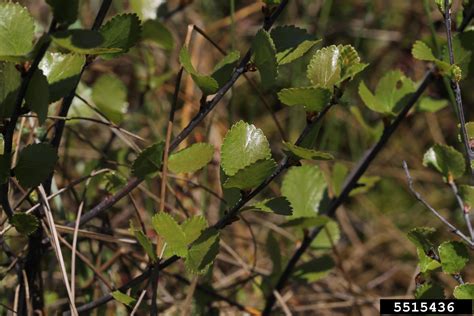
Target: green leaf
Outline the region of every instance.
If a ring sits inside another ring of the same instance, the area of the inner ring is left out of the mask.
[[[433,54],[433,53],[430,47],[423,42],[418,40],[414,44],[411,51],[414,58],[424,61],[436,61],[437,59]]]
[[[292,206],[293,212],[291,218],[308,217],[313,217],[317,215],[319,211],[319,206],[327,186],[322,171],[317,166],[309,165],[303,165],[305,166],[294,167],[290,168],[284,178],[281,189],[283,197],[284,195]]]
[[[194,172],[202,168],[212,161],[215,149],[211,144],[205,143],[196,143],[171,155],[170,156],[168,162],[168,169],[175,173],[181,173]]]
[[[251,165],[259,160],[265,160],[271,158],[271,150],[267,139],[261,130],[252,125],[249,124],[242,121],[239,121],[228,131],[223,141],[221,149],[221,165],[226,175],[231,176],[235,175],[239,170]]]
[[[45,121],[47,117],[48,112],[49,98],[49,87],[47,79],[41,70],[37,69],[34,73],[29,83],[25,97],[25,101],[30,110],[34,112],[38,115],[39,124],[42,125]]]
[[[318,250],[331,250],[338,242],[340,240],[341,234],[338,224],[334,220],[331,219],[330,218],[321,231],[311,244],[311,248]]]
[[[49,85],[49,103],[55,102],[69,94],[79,80],[79,76],[85,63],[85,56],[77,54],[69,54],[55,53],[47,52],[39,64],[39,68],[47,78]]]
[[[415,290],[415,298],[419,300],[435,299],[439,300],[440,299],[445,299],[444,290],[439,284],[435,283],[425,283],[421,285]]]
[[[283,89],[278,93],[278,97],[281,102],[289,106],[302,105],[304,106],[306,111],[317,112],[321,111],[324,107],[328,105],[331,98],[331,92],[325,88],[315,87],[303,87],[299,88],[291,88]]]
[[[298,280],[305,281],[309,283],[315,282],[327,276],[331,270],[335,267],[335,263],[333,259],[328,255],[321,256],[323,257],[313,259],[307,262],[301,264],[296,267],[294,271],[292,276]]]
[[[240,51],[232,51],[223,58],[214,68],[212,76],[218,83],[219,87],[220,88],[227,83],[231,76],[240,58]]]
[[[262,87],[266,90],[274,86],[278,75],[278,69],[275,45],[269,33],[265,30],[261,29],[256,35],[252,43],[252,49],[254,61],[257,68],[260,74]]]
[[[0,155],[0,184],[3,184],[7,182],[10,176],[11,172],[10,168],[11,166],[11,154],[4,154],[4,153]],[[3,153],[3,149],[2,147],[2,151]]]
[[[185,262],[186,269],[190,272],[194,274],[202,274],[206,272],[209,267],[213,262],[219,251],[219,232],[215,229],[211,228],[204,231],[196,241],[194,241],[190,248],[186,257]]]
[[[116,52],[120,50],[116,48],[111,49],[102,47],[102,45],[104,42],[104,38],[100,32],[91,30],[75,29],[69,29],[71,30],[58,31],[51,35],[52,41],[60,47],[75,53],[82,54],[89,54],[93,55],[97,54],[101,54],[109,52]]]
[[[473,74],[474,72],[474,60],[473,56],[474,48],[474,30],[470,30],[468,31],[462,32],[453,37],[453,43],[454,60],[456,64],[461,68],[462,72],[462,77],[463,79]],[[448,49],[446,45],[443,50],[443,61],[449,64],[449,58]]]
[[[207,227],[208,225],[206,219],[202,216],[194,216],[185,220],[181,225],[185,235],[186,243],[188,245],[195,241]]]
[[[263,0],[265,4],[270,5],[277,5],[281,3],[281,0]]]
[[[7,118],[11,116],[13,111],[21,81],[21,76],[15,67],[14,63],[0,61],[0,118]]]
[[[117,123],[122,122],[124,114],[127,110],[128,106],[127,97],[127,88],[123,82],[117,77],[114,75],[108,74],[100,77],[94,84],[92,88],[92,99],[101,112],[105,114],[112,122]]]
[[[176,255],[183,258],[187,257],[187,241],[186,236],[182,227],[177,223],[173,217],[166,213],[161,212],[153,216],[152,221],[153,227],[158,234],[163,238],[167,245],[166,247],[166,251],[171,254]]]
[[[377,176],[373,176],[371,177],[367,176],[365,177],[361,177],[361,178],[358,182],[356,187],[349,194],[351,197],[356,195],[365,193],[367,192],[374,187],[376,183],[380,182],[381,177]]]
[[[16,177],[22,186],[26,188],[36,187],[49,177],[53,170],[58,158],[56,151],[52,146],[46,143],[41,143],[37,144],[33,144],[25,147],[19,154],[19,159],[14,171]]]
[[[250,189],[256,187],[263,182],[266,178],[272,174],[276,167],[276,162],[272,159],[266,159],[264,160],[260,160],[242,169],[238,170],[236,174],[228,178],[223,185],[224,188],[238,188],[241,190],[245,190]]]
[[[284,151],[291,153],[292,155],[301,159],[312,160],[333,160],[334,158],[331,154],[311,149],[305,148],[292,144],[288,142],[283,142],[283,144],[286,150]]]
[[[444,99],[436,99],[429,97],[423,97],[417,105],[416,107],[417,111],[424,112],[428,112],[433,113],[438,111],[444,108],[448,105],[448,101]]]
[[[143,23],[142,38],[144,40],[152,41],[162,48],[166,50],[172,50],[174,47],[174,40],[172,34],[164,24],[157,20],[148,20]]]
[[[279,197],[271,199],[266,199],[253,205],[253,208],[255,208],[260,210],[264,212],[275,213],[275,214],[287,216],[292,215],[292,209],[290,204],[286,198],[284,197]]]
[[[309,35],[305,29],[300,28],[290,25],[280,26],[273,28],[270,34],[275,45],[276,51],[276,56],[278,65],[282,65],[290,63],[306,54],[312,47],[322,40],[315,40],[313,36]]]
[[[339,48],[335,45],[331,45],[331,46],[323,48],[317,51],[313,56],[308,66],[307,73],[307,78],[311,81],[313,85],[324,88],[328,89],[332,91],[334,86],[341,78],[341,64],[339,61],[340,55],[341,53]]]
[[[70,0],[66,1],[62,0],[45,0],[52,8],[54,17],[58,23],[62,24],[67,25],[73,24],[77,19],[78,14],[79,0]]]
[[[469,299],[474,300],[474,284],[470,283],[464,283],[466,284],[462,284],[455,287],[453,294],[456,299]]]
[[[112,297],[117,301],[127,306],[132,307],[133,307],[136,301],[136,300],[128,295],[123,293],[118,290],[111,292]]]
[[[469,256],[467,248],[462,242],[454,241],[448,241],[442,243],[438,248],[440,258],[443,271],[446,273],[459,273],[465,266],[469,260]]]
[[[333,166],[331,178],[332,188],[333,192],[335,196],[339,196],[341,194],[343,187],[344,182],[348,173],[348,168],[344,165],[338,162],[336,162]]]
[[[104,39],[102,46],[102,48],[114,49],[118,49],[118,51],[104,56],[109,58],[116,57],[129,51],[129,49],[135,45],[140,37],[141,31],[140,19],[139,19],[138,15],[128,13],[115,16],[100,28],[100,32]]]
[[[438,261],[433,259],[426,255],[424,251],[422,249],[418,248],[417,247],[417,252],[419,260],[420,271],[424,273],[428,271],[435,270],[440,267],[441,267],[441,263]]]
[[[433,250],[433,244],[432,239],[435,233],[435,229],[431,227],[417,227],[409,231],[407,236],[408,238],[417,248],[422,250],[425,254]]]
[[[192,64],[191,57],[188,50],[186,46],[183,46],[180,52],[179,58],[180,62],[183,67],[191,76],[193,80],[198,86],[202,91],[204,95],[209,95],[213,94],[217,91],[219,87],[219,83],[215,79],[210,76],[202,75],[197,72]]]
[[[287,222],[282,224],[281,227],[297,227],[300,229],[304,229],[317,227],[326,225],[331,219],[328,217],[323,215],[321,216],[311,217],[299,218],[290,220]]]
[[[134,162],[132,167],[133,171],[133,175],[139,178],[144,178],[147,176],[160,170],[163,156],[164,148],[164,142],[159,142],[148,147],[140,153]]]
[[[0,60],[7,60],[11,57],[23,56],[28,54],[33,49],[34,31],[35,28],[33,19],[26,8],[17,3],[8,2],[0,3]]]
[[[139,243],[145,251],[151,260],[154,262],[158,259],[157,258],[154,248],[155,248],[150,239],[146,236],[144,232],[140,229],[135,228],[132,221],[130,221],[130,226],[129,230],[131,234],[133,234]]]
[[[465,185],[460,185],[459,188],[459,193],[463,201],[465,206],[470,210],[474,205],[474,188],[473,186]]]
[[[341,77],[338,82],[339,83],[343,82],[347,80],[352,80],[357,74],[365,69],[369,64],[360,63],[360,58],[355,48],[350,45],[338,45],[338,49],[340,50],[339,62],[341,63]]]
[[[457,178],[461,177],[464,173],[465,169],[465,161],[463,155],[458,151],[452,147],[446,145],[436,144],[427,151],[424,156],[423,161],[423,165],[428,167],[428,166],[433,168],[442,174],[445,181],[449,181],[450,177]]]
[[[37,217],[31,214],[23,213],[15,213],[10,220],[10,224],[15,227],[15,228],[20,234],[29,235],[35,232],[39,226],[39,221]]]
[[[388,115],[395,115],[401,108],[406,97],[416,90],[414,82],[410,79],[403,75],[401,71],[395,70],[397,71],[391,71],[384,75],[378,84],[374,96],[362,80],[359,86],[359,95],[367,107],[376,112]]]

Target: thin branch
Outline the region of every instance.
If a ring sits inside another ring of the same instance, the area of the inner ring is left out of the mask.
[[[472,241],[474,242],[474,232],[470,218],[470,208],[466,205],[465,204],[460,195],[459,192],[458,188],[456,184],[453,180],[448,181],[448,182],[455,196],[457,202],[459,206],[470,235]]]

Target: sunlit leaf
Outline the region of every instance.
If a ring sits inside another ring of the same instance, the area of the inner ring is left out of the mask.
[[[469,256],[467,248],[464,243],[457,241],[448,241],[441,244],[438,249],[442,268],[445,273],[459,273],[465,266],[469,260]]]
[[[339,48],[334,45],[327,47],[323,48],[317,51],[313,56],[308,67],[307,74],[308,79],[316,86],[328,89],[332,91],[334,86],[341,78],[341,63],[339,62],[339,58],[341,53]]]
[[[466,284],[462,284],[455,287],[453,294],[455,298],[460,299],[469,299],[474,300],[474,284],[470,283],[464,283]]]
[[[153,227],[158,234],[163,238],[166,243],[166,251],[171,254],[179,256],[183,258],[187,256],[187,243],[186,236],[184,232],[182,227],[177,223],[175,219],[168,214],[163,212],[161,212],[153,216],[152,221]]]
[[[8,57],[23,56],[28,54],[33,49],[34,30],[35,28],[33,19],[26,8],[17,3],[8,2],[0,3],[0,60],[8,60]]]
[[[423,166],[428,166],[433,168],[442,174],[445,181],[448,181],[450,177],[456,178],[460,177],[464,174],[465,168],[465,161],[463,155],[457,150],[450,146],[440,144],[436,144],[427,151],[424,156],[423,161]]]
[[[92,99],[101,112],[105,114],[108,119],[115,123],[120,123],[123,119],[123,117],[126,112],[128,107],[127,96],[127,87],[119,78],[111,74],[103,75],[94,83],[92,89]]]
[[[207,227],[208,225],[206,219],[202,216],[192,216],[184,221],[181,225],[182,228],[185,235],[186,242],[188,245],[195,241]]]
[[[284,148],[285,146],[285,151],[296,157],[301,159],[312,160],[333,160],[334,158],[331,154],[324,152],[318,151],[311,149],[306,148],[295,145],[288,142],[283,142]]]
[[[128,295],[123,293],[118,290],[111,292],[112,297],[117,301],[121,303],[130,307],[133,307],[136,301],[135,299]]]
[[[430,47],[423,42],[421,41],[416,41],[413,46],[412,49],[412,53],[413,57],[419,60],[428,61],[434,61],[438,59],[434,56],[432,51]]]
[[[340,239],[341,235],[338,223],[333,220],[329,219],[327,223],[323,227],[318,235],[311,244],[311,248],[318,250],[329,250],[333,248],[333,246],[337,244]]]
[[[214,153],[214,148],[211,144],[205,143],[196,143],[171,155],[170,156],[168,162],[168,169],[175,173],[179,173],[194,172],[202,168],[208,164],[212,160]]]
[[[317,112],[321,111],[324,107],[328,105],[331,97],[331,92],[325,88],[315,87],[302,87],[300,88],[291,88],[283,89],[278,93],[278,97],[281,102],[289,106],[299,105],[303,105],[307,111],[312,111]]]
[[[266,178],[272,174],[276,167],[276,162],[272,159],[266,159],[264,160],[260,160],[242,169],[238,170],[236,174],[229,177],[223,184],[224,188],[238,188],[241,190],[245,190],[250,189],[256,187],[263,182]]]
[[[423,97],[417,105],[416,108],[418,111],[425,112],[429,112],[433,113],[438,111],[448,106],[448,101],[444,99],[436,99],[429,97]]]

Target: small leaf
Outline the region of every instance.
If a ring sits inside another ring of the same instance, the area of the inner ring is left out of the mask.
[[[202,168],[212,161],[214,153],[214,148],[211,144],[203,143],[196,143],[171,155],[170,156],[168,162],[168,169],[175,173],[181,173],[194,172]]]
[[[8,2],[0,3],[0,60],[5,60],[9,57],[22,56],[26,55],[33,49],[34,30],[35,28],[33,19],[26,8],[17,3]]]
[[[442,267],[444,273],[459,273],[465,266],[469,260],[469,256],[467,248],[462,242],[454,241],[447,242],[443,242],[438,249]]]
[[[462,78],[466,78],[474,73],[474,59],[473,55],[474,49],[474,30],[470,30],[463,32],[459,33],[453,37],[453,42],[452,40],[454,57],[455,64],[459,66],[462,71]],[[449,64],[449,57],[448,48],[446,44],[443,49],[443,58],[442,58],[445,63]]]
[[[426,255],[424,251],[422,249],[418,248],[417,247],[417,252],[419,260],[420,271],[424,273],[428,271],[435,270],[440,267],[441,267],[441,263],[438,261],[433,259]]]
[[[55,102],[69,94],[70,92],[75,86],[79,79],[79,75],[85,63],[85,56],[77,54],[69,54],[55,53],[47,52],[39,64],[39,67],[47,78],[49,85],[49,103]]]
[[[49,92],[49,87],[47,79],[44,75],[42,71],[39,69],[34,72],[34,73],[29,83],[25,97],[25,101],[30,110],[34,112],[38,115],[39,124],[42,125],[45,121],[47,117],[48,111],[49,99],[50,101]]]
[[[321,111],[324,107],[328,105],[331,97],[331,92],[325,88],[313,87],[303,87],[299,88],[290,88],[284,89],[278,92],[278,97],[281,102],[289,106],[302,105],[304,106],[306,111],[317,112]]]
[[[338,48],[340,52],[339,60],[341,64],[341,77],[338,82],[339,83],[343,82],[347,80],[352,80],[355,76],[366,68],[369,64],[360,63],[360,58],[356,50],[353,46],[349,45],[339,45]]]
[[[275,213],[275,214],[287,216],[292,215],[292,209],[290,204],[286,198],[284,197],[278,197],[276,198],[270,199],[266,199],[253,205],[253,207],[260,210],[264,212]]]
[[[423,165],[428,167],[428,166],[433,168],[442,174],[445,181],[448,181],[450,177],[457,178],[461,177],[464,173],[465,169],[465,161],[463,155],[458,151],[452,147],[446,145],[436,144],[427,151],[424,156],[423,161]]]
[[[281,0],[263,0],[265,4],[270,5],[277,5],[281,3]]]
[[[165,25],[158,20],[148,20],[143,23],[142,38],[144,40],[151,41],[155,43],[159,46],[166,50],[172,50],[174,47],[174,40],[172,34]]]
[[[110,58],[116,57],[124,53],[128,52],[130,48],[134,46],[140,37],[141,29],[140,20],[138,15],[128,13],[115,16],[100,28],[100,32],[104,39],[102,46],[102,48],[114,49],[118,49],[118,51],[105,56]]]
[[[63,0],[45,0],[52,8],[54,17],[58,23],[62,24],[67,25],[73,24],[77,19],[78,14],[79,0],[68,0],[67,2]]]
[[[134,176],[141,178],[145,177],[160,170],[163,156],[164,146],[164,142],[160,142],[155,144],[154,144],[142,151],[139,155],[134,162],[132,167]]]
[[[455,287],[453,294],[456,299],[469,299],[474,300],[474,284],[470,283],[464,283],[466,284],[462,284]]]
[[[343,187],[344,182],[348,173],[348,168],[344,165],[338,162],[336,162],[333,166],[331,179],[332,187],[333,192],[335,196],[339,196],[341,194]]]
[[[341,233],[338,224],[334,220],[330,219],[323,227],[318,235],[311,244],[311,248],[318,250],[330,250],[340,241]]]
[[[297,146],[288,142],[283,142],[283,144],[286,149],[285,151],[286,151],[297,157],[301,159],[312,160],[333,160],[334,158],[331,154],[323,152]]]
[[[444,108],[448,105],[448,101],[444,99],[436,99],[429,97],[423,97],[417,105],[416,110],[422,112],[428,112],[433,113],[438,111]]]
[[[151,260],[154,262],[158,259],[157,258],[154,248],[154,246],[149,238],[145,234],[141,229],[138,229],[133,226],[133,222],[131,220],[130,223],[130,227],[129,231],[133,234],[139,243],[145,251]]]
[[[228,131],[224,139],[221,149],[221,165],[226,175],[231,176],[235,175],[239,170],[251,165],[259,160],[265,160],[271,158],[271,150],[267,139],[261,130],[252,125],[249,124],[242,121],[239,121]]]
[[[436,61],[437,59],[433,54],[431,48],[427,46],[424,42],[420,41],[416,41],[413,46],[412,49],[412,53],[413,57],[419,60],[426,61]]]
[[[181,225],[185,235],[186,241],[188,245],[195,241],[207,227],[208,225],[206,219],[202,216],[194,216],[185,220]]]
[[[433,250],[433,244],[432,239],[434,235],[435,231],[435,229],[431,227],[417,227],[413,229],[407,234],[409,240],[413,243],[414,243],[417,248],[422,250],[425,254]]]
[[[108,52],[116,52],[120,50],[116,48],[111,49],[102,47],[104,39],[100,32],[91,30],[75,29],[71,29],[69,30],[59,31],[52,34],[51,37],[53,42],[60,47],[68,50],[75,53],[82,54],[100,54]]]
[[[20,152],[18,162],[14,170],[15,176],[23,187],[27,188],[36,187],[49,177],[53,171],[58,158],[56,151],[52,146],[46,143],[41,143],[37,144],[33,144],[26,147]]]
[[[339,48],[335,45],[331,45],[331,46],[323,48],[317,51],[313,56],[308,66],[307,72],[307,76],[310,81],[316,86],[328,89],[332,91],[334,86],[341,78],[341,64],[339,61],[340,55],[341,53]]]
[[[215,259],[219,251],[219,232],[215,229],[211,228],[204,231],[197,240],[195,240],[188,251],[185,262],[186,269],[190,272],[194,274],[202,274],[206,272],[209,267]]]
[[[473,186],[465,185],[460,185],[459,188],[459,192],[461,197],[463,201],[465,206],[470,210],[474,205],[474,188]]]
[[[290,168],[283,180],[282,187],[281,186],[282,195],[285,196],[292,206],[293,212],[291,218],[308,217],[313,217],[317,215],[319,211],[319,206],[327,186],[322,171],[317,166],[309,165],[303,165],[305,166],[294,167]]]
[[[112,297],[117,301],[127,306],[132,307],[135,305],[136,300],[128,295],[123,293],[118,290],[111,292]]]
[[[10,224],[15,227],[15,228],[20,234],[29,235],[30,235],[36,231],[39,225],[39,221],[37,217],[31,214],[23,213],[15,213],[10,220]]]
[[[245,190],[250,189],[256,187],[263,182],[266,178],[272,174],[276,167],[276,162],[272,159],[268,159],[264,160],[260,160],[248,166],[243,169],[238,170],[236,174],[228,178],[223,185],[224,188],[238,188],[241,190]]]
[[[112,122],[117,123],[122,122],[124,114],[127,110],[128,106],[127,97],[127,88],[123,82],[119,78],[114,75],[107,74],[100,77],[94,84],[92,88],[92,100],[96,105]]]
[[[219,87],[220,88],[227,83],[231,76],[240,58],[240,51],[232,51],[223,58],[214,68],[212,76],[218,83]]]
[[[163,238],[167,245],[166,248],[167,252],[174,255],[185,258],[187,255],[187,242],[185,234],[182,227],[177,223],[173,217],[166,213],[161,212],[153,216],[152,221],[153,227],[158,234]]]
[[[351,197],[356,195],[365,193],[367,192],[374,187],[376,183],[380,182],[381,177],[377,176],[373,176],[371,177],[365,176],[367,177],[361,177],[357,184],[357,186],[353,189],[349,195]]]
[[[252,43],[252,49],[254,60],[256,66],[259,71],[261,79],[261,84],[265,90],[270,88],[274,86],[278,75],[278,70],[276,53],[276,49],[272,39],[269,33],[265,30],[261,29],[256,35]]]
[[[439,284],[435,283],[425,283],[417,287],[417,288],[415,292],[415,298],[419,300],[430,300],[437,299],[435,300],[445,299],[444,290]]]
[[[321,216],[292,219],[287,222],[282,224],[281,227],[297,227],[301,229],[304,229],[317,227],[326,225],[331,220],[328,216],[321,215]]]
[[[270,34],[275,45],[276,51],[276,56],[278,65],[282,65],[290,63],[306,54],[312,47],[322,40],[315,40],[313,36],[309,35],[305,29],[300,28],[290,25],[280,26],[273,28]]]
[[[10,176],[11,172],[10,167],[11,169],[11,154],[1,154],[0,157],[0,184],[3,184],[7,182]],[[3,153],[3,149],[2,147],[2,151]]]
[[[311,283],[315,282],[327,276],[329,273],[335,266],[334,260],[328,255],[321,256],[323,257],[313,259],[307,262],[301,264],[296,267],[294,272],[292,276],[297,279],[303,281],[307,281],[305,282]]]
[[[0,118],[7,118],[12,115],[18,92],[21,82],[21,76],[15,67],[14,63],[0,61]]]
[[[217,91],[219,87],[219,83],[215,79],[210,76],[204,75],[199,74],[195,69],[192,63],[190,54],[186,46],[183,46],[180,52],[179,59],[181,64],[186,71],[190,74],[194,81],[202,91],[204,95],[209,95],[213,94]]]

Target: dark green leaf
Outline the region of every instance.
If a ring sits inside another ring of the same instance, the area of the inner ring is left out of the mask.
[[[70,29],[72,30],[59,31],[51,35],[54,43],[62,48],[66,49],[72,52],[80,54],[100,54],[102,53],[118,51],[116,48],[113,49],[101,47],[104,42],[104,38],[100,32],[91,30],[75,29]]]
[[[435,232],[435,229],[431,227],[417,227],[413,229],[408,233],[408,239],[412,242],[414,243],[417,248],[422,250],[425,254],[429,252],[434,248],[432,240]]]
[[[317,215],[319,211],[319,206],[327,186],[323,173],[317,166],[311,165],[303,165],[305,166],[294,167],[290,168],[284,178],[281,189],[283,197],[284,195],[292,206],[293,212],[291,218],[306,217],[313,217]]]
[[[142,151],[139,155],[134,162],[132,167],[134,176],[141,178],[145,177],[160,170],[163,156],[164,148],[164,142],[160,142],[155,144],[154,144]]]
[[[34,30],[35,28],[33,19],[26,8],[17,3],[8,2],[0,3],[0,60],[8,60],[15,57],[27,55],[33,49]]]
[[[221,165],[226,175],[231,176],[235,175],[239,170],[251,165],[259,160],[265,160],[271,158],[271,153],[268,141],[262,131],[254,126],[242,121],[239,121],[228,131],[224,139],[221,150]]]
[[[58,23],[69,25],[73,23],[77,20],[78,12],[79,0],[66,0],[68,1],[60,0],[45,0],[52,8],[54,17]]]
[[[454,241],[448,241],[441,244],[438,249],[442,268],[445,273],[459,273],[465,266],[469,260],[469,256],[467,248],[462,242]]]
[[[232,51],[223,58],[214,68],[213,72],[212,77],[217,81],[220,88],[227,83],[231,76],[240,58],[240,53],[237,51]]]
[[[151,41],[155,43],[159,46],[166,50],[172,50],[174,47],[174,40],[172,34],[164,24],[157,20],[148,20],[143,23],[142,39]]]
[[[290,220],[287,222],[282,224],[281,227],[297,227],[301,229],[312,228],[326,225],[331,219],[329,217],[325,216],[317,216],[315,217],[304,217]]]
[[[276,167],[276,162],[272,159],[267,159],[265,160],[260,160],[248,166],[243,169],[238,170],[236,174],[228,178],[223,185],[225,189],[226,188],[238,188],[241,190],[245,190],[250,189],[256,187],[263,182],[266,178],[272,174]]]
[[[3,184],[7,182],[10,176],[11,172],[10,167],[11,169],[11,154],[4,154],[0,155],[0,184]],[[3,146],[1,146],[2,148],[2,153],[3,151]]]
[[[331,92],[325,88],[313,87],[304,87],[300,88],[292,88],[284,89],[278,92],[278,97],[281,102],[289,106],[302,105],[304,106],[306,111],[317,112],[321,111],[324,107],[328,105],[331,97]]]
[[[209,267],[213,262],[219,251],[219,232],[215,229],[211,228],[204,231],[199,238],[195,241],[193,243],[188,251],[185,262],[186,268],[188,271],[194,274],[202,274],[206,272]]]
[[[132,221],[130,221],[130,228],[129,230],[131,234],[133,234],[139,243],[145,251],[151,260],[154,262],[158,259],[155,252],[155,248],[150,239],[146,236],[144,232],[140,229],[135,228]]]
[[[290,204],[286,198],[282,197],[276,197],[278,198],[268,199],[264,200],[253,205],[253,207],[261,210],[261,211],[274,213],[280,215],[288,216],[292,215],[292,209]]]
[[[253,41],[252,46],[252,50],[255,64],[260,74],[262,87],[265,89],[268,89],[274,86],[278,75],[278,70],[276,53],[276,49],[272,39],[269,33],[265,30],[261,29],[256,35]]]
[[[49,87],[47,79],[43,73],[39,68],[34,73],[30,81],[25,97],[25,101],[30,110],[34,112],[38,115],[38,119],[40,126],[44,123],[47,117],[48,111],[49,99],[50,101],[49,92]]]
[[[15,228],[20,234],[29,235],[35,232],[37,229],[39,225],[39,221],[37,217],[31,214],[23,213],[15,213],[11,219],[10,220],[10,224],[15,227]]]
[[[291,153],[292,155],[301,159],[312,160],[333,160],[334,158],[331,154],[323,152],[297,146],[288,142],[283,142],[284,148],[285,146],[287,152]]]
[[[215,79],[210,76],[204,75],[199,74],[195,69],[192,63],[190,54],[186,46],[183,46],[180,52],[179,59],[181,64],[186,71],[190,74],[194,81],[202,91],[204,95],[209,95],[213,94],[217,91],[219,87],[219,83]]]
[[[280,26],[273,28],[270,34],[273,40],[277,52],[276,56],[278,64],[281,65],[290,63],[306,54],[312,47],[322,40],[315,40],[313,36],[309,35],[306,30],[290,25],[285,26]]]
[[[36,187],[49,177],[53,171],[58,158],[56,151],[52,146],[46,143],[40,143],[38,144],[33,144],[26,147],[19,153],[19,159],[14,171],[16,177],[24,188]]]
[[[21,82],[21,76],[15,67],[14,63],[0,61],[0,118],[7,118],[11,116],[13,111],[14,106],[16,101],[18,90],[20,86]]]
[[[181,173],[194,172],[202,168],[212,161],[214,153],[214,148],[211,144],[205,143],[196,143],[171,155],[170,156],[168,162],[168,169],[175,173]]]
[[[106,57],[115,57],[120,55],[129,51],[130,48],[134,46],[140,37],[141,31],[140,18],[135,14],[130,14],[129,13],[115,16],[99,29],[104,39],[102,46],[103,48],[114,49],[118,49],[118,51],[106,55]]]
[[[427,151],[424,156],[423,161],[423,166],[428,166],[433,168],[442,174],[445,181],[449,181],[450,177],[455,178],[459,178],[464,174],[465,168],[465,161],[463,155],[458,151],[451,146],[436,144]]]
[[[454,60],[457,65],[461,68],[462,72],[462,77],[465,78],[469,75],[472,75],[474,72],[474,60],[473,56],[474,48],[474,30],[470,30],[457,34],[453,39],[453,44]],[[443,60],[447,63],[449,63],[449,56],[447,47],[445,45],[443,52]]]
[[[323,257],[313,259],[307,262],[301,264],[296,267],[293,273],[293,277],[299,280],[304,281],[311,283],[315,282],[327,276],[329,273],[335,266],[334,260],[328,255],[321,256]]]
[[[421,285],[416,289],[415,294],[415,298],[419,300],[438,299],[436,300],[445,299],[444,290],[439,284],[435,283],[426,283]]]

